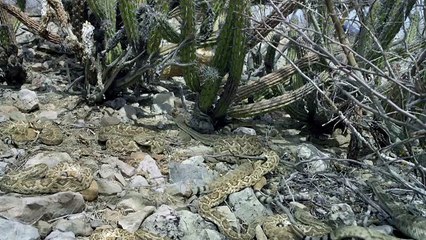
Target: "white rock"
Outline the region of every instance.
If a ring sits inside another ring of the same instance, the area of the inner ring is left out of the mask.
[[[39,101],[36,93],[33,91],[26,89],[21,89],[18,94],[18,98],[16,103],[16,107],[22,111],[25,112],[29,112],[35,110],[39,108]]]
[[[138,172],[146,173],[148,175],[147,180],[156,182],[160,186],[164,184],[165,182],[164,176],[162,175],[160,170],[156,162],[150,155],[146,154],[143,159],[139,164],[137,171]]]
[[[249,135],[256,135],[256,131],[254,129],[246,127],[239,127],[232,132],[236,134]]]
[[[148,181],[142,176],[137,175],[137,176],[132,177],[128,186],[133,189],[136,189],[142,187],[148,187],[149,185]]]

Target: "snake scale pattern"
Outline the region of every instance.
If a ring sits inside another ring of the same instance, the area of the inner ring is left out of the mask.
[[[61,162],[51,169],[45,164],[38,164],[16,172],[11,172],[5,175],[0,181],[0,190],[7,192],[12,192],[24,194],[47,194],[68,191],[72,191],[76,192],[84,190],[90,187],[93,177],[91,169],[82,166],[76,163],[66,162]]]

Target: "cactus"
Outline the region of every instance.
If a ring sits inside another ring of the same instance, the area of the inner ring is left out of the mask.
[[[116,10],[117,0],[88,0],[87,2],[90,8],[95,14],[103,23],[103,27],[106,32],[106,42],[113,38],[116,32]],[[112,62],[119,56],[122,51],[120,43],[117,46],[111,50],[113,51],[107,53],[106,62],[108,64]]]
[[[218,44],[213,62],[214,66],[218,69],[219,75],[223,76],[227,73],[229,73],[228,79],[225,85],[223,94],[221,96],[214,110],[214,114],[215,118],[221,118],[225,116],[228,108],[232,102],[237,90],[241,77],[246,51],[246,38],[244,30],[247,29],[249,12],[247,6],[250,6],[249,2],[245,0],[238,0],[230,4],[227,11],[226,21],[220,34]]]
[[[195,56],[196,45],[194,40],[195,38],[195,2],[191,0],[182,0],[180,3],[183,22],[181,29],[181,33],[184,44],[180,52],[181,60],[184,64],[185,63],[190,65],[184,68],[184,76],[186,84],[192,91],[198,92],[200,89],[200,85],[199,78],[197,72],[197,66],[195,65],[196,55]]]

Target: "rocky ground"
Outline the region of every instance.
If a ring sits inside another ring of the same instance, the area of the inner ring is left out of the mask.
[[[195,186],[203,186],[234,168],[231,164],[209,160],[210,149],[180,132],[168,115],[177,110],[182,110],[182,103],[172,90],[181,79],[162,82],[155,87],[156,93],[142,94],[135,103],[125,97],[112,100],[100,105],[89,106],[79,95],[74,95],[67,91],[70,82],[66,74],[68,61],[60,58],[52,59],[48,55],[29,48],[24,51],[32,61],[27,63],[30,81],[19,90],[0,88],[0,124],[15,122],[27,122],[39,119],[48,119],[58,124],[65,136],[64,142],[57,146],[47,146],[37,140],[18,147],[0,140],[0,177],[10,171],[45,163],[49,165],[63,161],[77,162],[92,169],[97,184],[88,192],[64,192],[48,195],[23,195],[12,193],[0,193],[0,239],[88,239],[96,228],[121,228],[133,232],[140,228],[156,234],[174,239],[225,239],[214,224],[202,218],[197,212],[197,197],[187,193]],[[233,133],[256,134],[267,138],[281,157],[280,165],[273,173],[268,175],[268,189],[275,200],[272,204],[264,204],[259,201],[251,188],[232,194],[222,208],[240,222],[247,222],[274,213],[292,212],[294,206],[304,207],[315,217],[332,225],[356,225],[366,226],[372,223],[378,223],[375,210],[361,199],[370,193],[363,180],[378,172],[373,169],[374,162],[367,160],[357,165],[345,160],[350,135],[337,132],[330,136],[314,137],[302,130],[304,126],[294,122],[280,111],[257,119],[254,128],[236,128]],[[143,149],[131,153],[111,152],[97,141],[96,133],[101,126],[113,125],[118,123],[137,124],[148,126],[158,132],[157,138],[164,138],[167,143],[164,153],[154,153]],[[402,194],[401,200],[407,200],[410,196]]]

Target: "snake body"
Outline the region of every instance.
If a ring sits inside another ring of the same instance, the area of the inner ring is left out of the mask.
[[[24,194],[45,194],[69,191],[78,192],[87,189],[92,184],[93,177],[91,169],[81,166],[78,163],[62,162],[54,167],[49,169],[46,164],[39,164],[19,171],[6,174],[0,181],[0,190],[7,192],[12,192]]]

